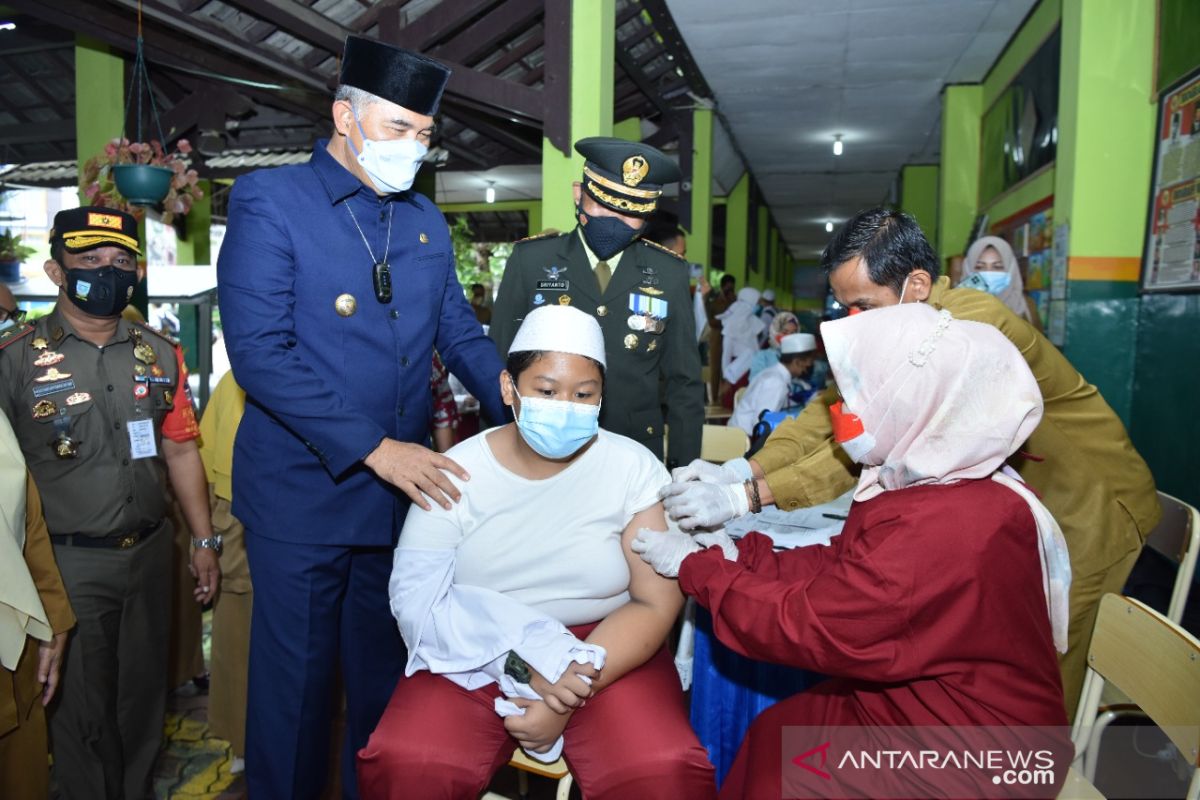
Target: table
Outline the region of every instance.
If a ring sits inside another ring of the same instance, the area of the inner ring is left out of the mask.
[[[746,658],[726,647],[713,635],[711,617],[704,608],[695,609],[690,716],[692,725],[715,767],[718,785],[722,783],[731,766],[744,735],[757,715],[778,701],[803,691],[823,679],[822,675],[799,669]],[[842,521],[849,508],[850,497],[848,493],[829,503],[793,512],[781,512],[771,506],[764,509],[764,515],[749,515],[728,525],[731,536],[774,526],[779,532],[770,534],[779,546],[815,546],[840,533]],[[785,532],[777,526],[777,521],[790,517],[796,529]]]
[[[196,356],[198,366],[200,411],[205,407],[209,398],[212,369],[212,312],[216,297],[217,278],[215,265],[171,265],[148,265],[147,272],[147,292],[149,302],[197,306],[200,319]],[[44,274],[30,277],[21,284],[9,285],[18,301],[51,302],[57,301],[59,290]]]

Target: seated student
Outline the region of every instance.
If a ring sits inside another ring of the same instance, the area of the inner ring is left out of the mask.
[[[768,327],[766,346],[756,352],[751,362],[749,377],[751,382],[764,370],[778,363],[780,359],[780,344],[783,337],[800,331],[799,321],[795,314],[785,311],[777,313]]]
[[[517,421],[463,441],[447,453],[472,476],[464,482],[452,477],[463,498],[450,509],[411,507],[396,550],[390,586],[391,604],[409,653],[407,666],[381,721],[358,757],[359,784],[364,798],[476,797],[519,745],[535,757],[553,761],[559,746],[586,798],[715,798],[714,771],[688,722],[681,687],[664,640],[683,603],[677,584],[654,573],[628,546],[638,528],[667,529],[658,489],[670,480],[665,469],[644,446],[597,427],[604,384],[605,349],[596,319],[574,308],[554,305],[529,312],[510,347],[500,388]]]
[[[1042,399],[1035,379],[1019,351],[993,326],[953,318],[921,303],[872,310],[820,326],[842,400],[833,406],[835,438],[863,470],[843,532],[829,545],[775,552],[769,538],[753,532],[736,543],[705,549],[682,532],[640,531],[632,546],[662,575],[678,575],[682,590],[711,611],[714,634],[743,655],[817,671],[832,678],[771,707],[753,722],[722,789],[722,797],[781,797],[781,729],[785,726],[853,726],[882,735],[898,726],[935,726],[933,736],[947,736],[960,725],[984,735],[979,726],[1059,726],[1048,735],[1054,753],[1071,752],[1055,650],[1066,650],[1070,567],[1060,529],[1043,506],[1004,464],[1042,419]],[[887,786],[888,796],[990,796],[991,774],[949,769],[939,783],[920,788]],[[708,523],[670,495],[666,504],[685,529]],[[750,506],[743,486],[712,484],[743,512]],[[847,796],[873,796],[870,786],[840,784]],[[1070,755],[1053,767],[1060,783]],[[1036,789],[1053,797],[1054,786]],[[837,780],[855,778],[842,770]],[[867,780],[888,780],[875,772]]]
[[[812,394],[814,388],[803,379],[811,373],[815,361],[816,339],[812,334],[795,333],[782,338],[780,345],[780,361],[754,378],[738,402],[727,424],[741,428],[751,435],[762,411],[778,411],[795,406],[802,406]]]

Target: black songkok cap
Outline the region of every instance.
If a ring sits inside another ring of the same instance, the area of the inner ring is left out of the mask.
[[[434,60],[414,52],[360,36],[348,36],[345,44],[339,83],[362,90],[422,115],[432,116],[437,113],[442,94],[451,72],[449,68]]]
[[[678,181],[681,175],[678,166],[662,152],[646,144],[610,137],[590,137],[575,142],[575,150],[585,158],[583,189],[598,203],[616,211],[633,216],[646,217],[655,211],[664,184]]]

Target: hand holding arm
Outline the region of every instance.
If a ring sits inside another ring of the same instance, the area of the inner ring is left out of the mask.
[[[592,682],[600,676],[600,671],[589,664],[571,663],[557,682],[552,683],[535,670],[531,670],[530,688],[539,695],[550,709],[559,714],[566,714],[579,707],[593,694]]]

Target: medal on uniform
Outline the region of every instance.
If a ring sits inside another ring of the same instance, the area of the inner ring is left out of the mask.
[[[153,364],[149,369],[150,375],[157,377],[164,377],[164,372],[161,366],[157,364]]]
[[[344,293],[337,296],[334,303],[335,310],[338,315],[344,317],[350,317],[356,312],[357,306],[356,298],[352,294]]]
[[[38,336],[31,341],[31,346],[36,350],[47,350],[49,343],[46,338]]]
[[[627,324],[630,329],[641,332],[646,330],[646,326],[647,318],[640,314],[633,314],[627,319]]]
[[[624,342],[625,349],[632,350],[636,348],[639,340],[637,335],[632,333],[625,336]]]
[[[51,444],[55,454],[59,459],[73,459],[78,457],[79,449],[79,442],[73,439],[64,433],[60,433]]]
[[[135,379],[140,376],[145,376],[147,372],[146,366],[139,363],[134,365],[133,371],[134,373]]]
[[[44,399],[34,404],[32,411],[33,418],[38,420],[50,418],[57,413],[57,406],[53,401]]]
[[[559,296],[558,300],[558,304],[562,306],[567,306],[571,304],[571,300],[570,295],[564,294]]]
[[[134,398],[140,400],[146,398],[149,393],[148,385],[144,383],[138,383],[134,385],[133,392]]]
[[[64,372],[60,372],[56,367],[50,367],[44,374],[35,378],[35,382],[40,383],[47,383],[66,379],[71,377],[72,373]]]
[[[663,294],[663,290],[656,288],[652,286],[642,286],[638,287],[639,292],[640,291],[653,296],[660,296]]]
[[[45,350],[34,361],[35,366],[40,367],[48,367],[60,363],[65,359],[65,355],[52,350]]]
[[[654,351],[657,346],[657,339],[650,339],[647,349],[647,352]]]
[[[52,332],[52,337],[56,343],[63,338],[65,334],[63,328],[60,326],[56,326]]]
[[[535,305],[541,305],[545,303],[545,296],[541,293],[537,293],[533,296],[532,303]]]
[[[173,405],[173,392],[170,390],[165,390],[163,393],[163,400],[166,405]]]
[[[152,365],[156,363],[157,359],[156,355],[152,347],[144,342],[139,341],[134,348],[134,355],[137,360],[148,365]]]
[[[88,402],[92,399],[90,393],[84,392],[77,392],[68,396],[65,401],[68,406],[75,406],[83,403]]]

